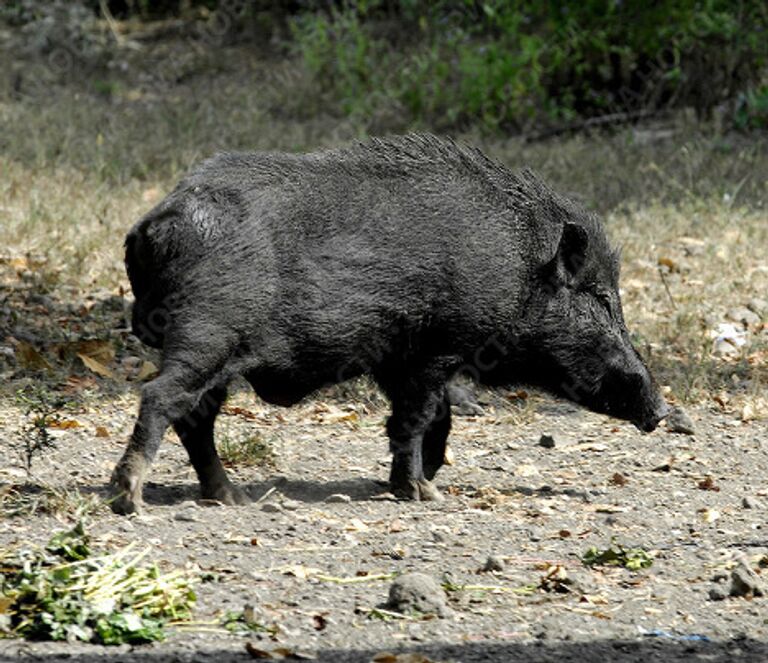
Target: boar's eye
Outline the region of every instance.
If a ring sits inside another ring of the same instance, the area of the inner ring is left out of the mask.
[[[610,316],[613,310],[612,307],[612,302],[611,298],[609,294],[605,292],[598,291],[595,295],[598,300]]]

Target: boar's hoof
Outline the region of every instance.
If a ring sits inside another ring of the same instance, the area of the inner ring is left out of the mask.
[[[445,500],[443,496],[433,484],[425,479],[419,480],[410,480],[405,483],[392,486],[392,492],[396,497],[415,501],[440,501]]]
[[[214,500],[220,502],[225,505],[231,506],[244,505],[251,503],[251,499],[245,491],[234,485],[228,482],[228,483],[202,489],[202,498],[208,500]]]
[[[135,499],[131,499],[128,494],[124,491],[119,492],[113,488],[112,491],[115,496],[111,500],[110,505],[113,512],[120,515],[128,515],[134,513],[138,514],[142,512],[142,505],[141,500]]]
[[[113,512],[122,515],[127,515],[133,513],[140,513],[142,509],[142,478],[145,471],[145,464],[141,458],[131,457],[127,460],[123,459],[115,469],[111,478],[110,487],[111,498],[110,505]]]

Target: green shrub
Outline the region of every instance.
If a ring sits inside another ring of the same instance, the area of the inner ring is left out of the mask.
[[[488,129],[513,128],[622,111],[645,111],[668,107],[693,106],[703,117],[724,100],[736,98],[756,83],[768,60],[768,10],[761,0],[745,0],[737,5],[723,0],[664,0],[658,3],[590,1],[581,4],[524,0],[452,1],[403,0],[399,3],[373,0],[332,5],[330,9],[300,12],[292,20],[293,47],[322,89],[348,114],[369,115],[387,103],[405,111],[404,123],[426,122],[439,128],[477,122]]]
[[[748,91],[740,96],[734,118],[735,126],[741,130],[758,129],[768,129],[768,84],[766,84]]]

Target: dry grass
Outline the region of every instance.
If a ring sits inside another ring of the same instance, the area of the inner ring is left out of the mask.
[[[93,80],[82,78],[51,89],[51,99],[0,97],[0,211],[5,259],[34,255],[39,262],[40,281],[51,296],[62,301],[97,289],[116,292],[129,287],[122,267],[122,240],[128,227],[173,185],[189,165],[220,149],[268,149],[301,150],[343,142],[361,135],[366,128],[348,119],[302,113],[300,100],[310,94],[313,86],[286,63],[265,63],[244,49],[224,68],[203,57],[186,81],[163,88],[142,83],[140,76],[109,74],[108,94],[94,92]],[[749,403],[757,416],[766,414],[766,332],[757,326],[749,330],[749,343],[737,359],[713,357],[710,331],[726,319],[727,310],[768,294],[766,202],[768,198],[768,141],[763,137],[700,133],[681,120],[659,127],[623,130],[612,136],[577,137],[533,145],[469,134],[464,137],[511,165],[533,165],[559,189],[576,196],[605,214],[610,234],[623,248],[623,288],[627,320],[661,380],[680,401],[707,401],[725,390],[727,407],[736,411]],[[20,278],[35,265],[25,264],[16,273]]]
[[[76,486],[56,486],[29,482],[13,486],[6,484],[0,485],[0,518],[8,518],[21,516],[25,518],[42,515],[49,515],[63,522],[76,522],[89,517],[98,511],[106,508],[107,503],[97,495],[92,493],[84,493]]]

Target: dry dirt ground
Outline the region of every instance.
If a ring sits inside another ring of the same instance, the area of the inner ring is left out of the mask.
[[[455,460],[436,479],[447,499],[441,504],[396,502],[385,493],[389,456],[382,426],[387,410],[381,405],[334,398],[312,401],[290,410],[265,407],[244,391],[235,393],[217,426],[219,438],[234,439],[258,432],[272,449],[275,464],[230,470],[255,501],[244,508],[197,504],[197,483],[180,444],[168,434],[145,489],[146,513],[137,517],[119,517],[103,507],[90,514],[88,527],[96,546],[108,550],[135,541],[150,546],[153,560],[206,572],[209,581],[198,585],[197,620],[204,621],[251,603],[259,620],[277,632],[238,636],[202,626],[173,632],[166,642],[130,648],[0,640],[1,660],[247,661],[246,641],[267,652],[284,648],[325,661],[370,661],[380,651],[414,651],[432,661],[768,661],[767,598],[736,597],[711,601],[712,577],[746,555],[755,569],[768,550],[766,531],[768,440],[765,422],[744,422],[704,408],[690,409],[697,431],[693,437],[660,430],[644,436],[628,425],[535,395],[511,401],[502,394],[483,393],[484,415],[456,418],[451,442]],[[80,426],[55,432],[57,447],[34,462],[35,478],[59,487],[76,485],[82,494],[101,494],[132,426],[137,397],[131,389],[67,413]],[[395,619],[374,610],[386,601],[390,579],[378,575],[421,570],[450,587],[448,617]],[[67,521],[62,515],[7,516],[0,521],[0,546],[43,542]],[[654,562],[649,569],[587,568],[580,560],[589,547],[607,548],[612,539],[653,552]],[[8,440],[25,424],[20,411],[4,408],[0,420]],[[562,592],[541,580],[554,566],[569,579]],[[10,464],[0,471],[2,483],[21,485],[24,474]],[[502,570],[479,573],[490,554],[502,558]],[[554,449],[538,445],[542,432],[554,436]]]
[[[186,568],[200,577],[194,627],[175,630],[166,642],[130,648],[0,640],[0,661],[247,661],[246,642],[264,652],[293,651],[327,662],[370,661],[383,652],[415,652],[413,657],[378,656],[380,663],[471,661],[768,661],[768,597],[737,596],[711,601],[715,576],[732,574],[742,562],[759,572],[768,555],[767,306],[766,140],[758,135],[702,136],[674,123],[602,137],[528,146],[515,139],[486,141],[489,152],[511,166],[533,165],[560,189],[607,213],[609,233],[624,249],[622,295],[631,329],[667,394],[686,405],[697,434],[638,433],[631,426],[535,395],[482,392],[483,415],[456,418],[450,444],[456,461],[436,477],[447,500],[439,504],[396,502],[386,495],[389,456],[383,428],[387,405],[366,387],[338,388],[290,410],[266,407],[244,391],[234,393],[216,431],[221,448],[239,449],[254,436],[270,448],[273,462],[235,457],[230,471],[254,498],[251,505],[235,508],[198,504],[196,479],[179,443],[169,434],[149,477],[143,516],[116,517],[103,504],[86,517],[94,548],[113,552],[134,541],[164,568]],[[167,191],[190,165],[220,149],[301,150],[347,142],[363,130],[347,118],[301,115],[298,108],[309,98],[289,63],[260,62],[243,50],[209,54],[163,43],[123,78],[106,73],[94,93],[85,81],[54,97],[49,78],[18,78],[25,100],[12,95],[16,66],[0,66],[0,226],[0,548],[44,544],[56,530],[73,527],[76,510],[106,497],[105,485],[134,425],[139,379],[157,360],[128,335],[124,318],[127,284],[120,254],[125,231]],[[57,447],[34,458],[31,480],[19,463],[19,446],[31,420],[17,402],[17,391],[26,386],[73,401],[58,412],[65,426],[51,429]],[[434,619],[381,612],[393,575],[418,569],[446,586],[450,614]],[[593,546],[604,550],[613,542],[650,551],[654,565],[644,570],[586,567],[581,558]],[[211,625],[226,611],[240,611],[248,604],[266,631],[235,636]],[[726,322],[739,345],[715,356],[712,338]],[[181,62],[191,75],[144,75]],[[52,491],[60,496],[46,509],[28,510]],[[500,558],[500,570],[478,573],[490,555]],[[554,437],[554,448],[539,446],[542,433]]]

